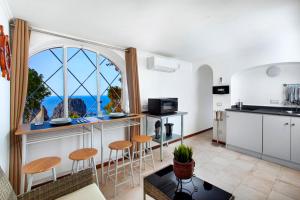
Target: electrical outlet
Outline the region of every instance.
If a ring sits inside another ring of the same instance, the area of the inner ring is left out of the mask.
[[[280,100],[275,100],[271,99],[270,102],[270,104],[280,104]]]
[[[218,106],[222,106],[222,102],[217,102],[216,105]]]
[[[142,109],[144,110],[148,110],[148,105],[146,104],[144,105],[142,105]]]

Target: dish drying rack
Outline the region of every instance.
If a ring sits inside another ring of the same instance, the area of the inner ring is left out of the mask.
[[[300,104],[300,83],[295,83],[293,84],[283,84],[284,100],[284,104],[287,105],[292,105],[299,106]]]

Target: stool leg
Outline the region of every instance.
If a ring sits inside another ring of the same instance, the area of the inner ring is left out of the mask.
[[[128,155],[130,163],[130,173],[132,181],[132,187],[134,187],[134,183],[133,170],[133,159],[131,158],[130,149],[129,147],[128,150]]]
[[[138,143],[134,142],[133,143],[132,151],[133,151],[132,159],[133,161],[136,157],[137,159],[137,144]]]
[[[56,181],[57,180],[56,173],[56,169],[54,168],[52,168],[53,181]]]
[[[71,174],[74,174],[74,170],[75,162],[73,159],[72,166],[72,170]]]
[[[92,164],[95,176],[96,176],[96,181],[98,188],[99,186],[99,184],[97,171],[95,161],[93,156],[90,160]]]
[[[33,176],[31,174],[27,174],[27,192],[31,191],[32,184],[33,180]]]
[[[151,144],[151,140],[149,143],[151,158],[152,160],[153,170],[155,170],[155,167],[153,153]]]
[[[142,164],[142,143],[139,143],[139,185],[141,181]]]
[[[118,172],[118,150],[116,150],[116,154],[115,165],[115,172],[114,187],[114,198],[116,195],[117,185],[116,187],[117,182],[118,178],[117,180]]]
[[[123,175],[125,178],[125,164],[124,166],[125,162],[124,153],[124,148],[122,151],[122,157],[123,171]]]
[[[107,170],[107,174],[106,181],[105,181],[106,183],[110,175],[109,170],[110,172],[110,167],[112,152],[112,150],[110,150],[109,158]]]
[[[79,170],[79,161],[76,161],[76,174]]]

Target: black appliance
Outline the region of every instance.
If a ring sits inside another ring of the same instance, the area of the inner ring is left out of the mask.
[[[159,139],[160,138],[160,134],[161,124],[160,120],[157,120],[155,123],[155,139]]]
[[[159,115],[167,114],[176,112],[177,110],[178,112],[178,98],[149,98],[148,101],[148,111],[150,114]]]
[[[229,94],[229,85],[225,85],[221,86],[213,86],[213,92],[212,90],[213,94]]]
[[[165,125],[164,123],[166,130],[166,135],[167,137],[171,137],[173,132],[173,125],[175,124],[171,123],[166,123]]]

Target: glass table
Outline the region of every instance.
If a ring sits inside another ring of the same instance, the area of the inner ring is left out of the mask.
[[[214,200],[212,199],[219,200],[230,200],[235,199],[233,195],[199,178],[194,176],[189,180],[184,180],[181,188],[178,183],[178,181],[173,171],[173,165],[170,165],[144,178],[144,200],[146,199],[146,195],[148,195],[155,199],[164,200]]]

